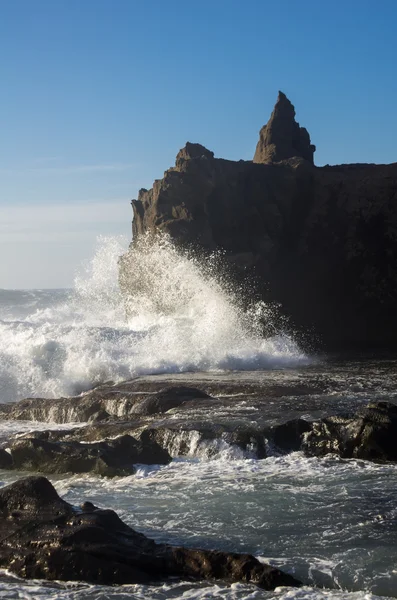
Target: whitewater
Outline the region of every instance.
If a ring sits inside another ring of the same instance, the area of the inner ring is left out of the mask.
[[[281,588],[269,593],[250,585],[169,580],[159,586],[133,585],[110,588],[79,583],[23,581],[6,572],[0,573],[0,598],[59,600],[174,599],[214,598],[240,600],[263,599],[357,600],[397,596],[397,466],[331,457],[308,458],[297,452],[282,457],[268,447],[269,458],[257,460],[226,444],[206,453],[192,442],[191,453],[185,458],[176,458],[167,466],[140,467],[134,476],[109,480],[89,475],[50,477],[58,492],[69,502],[77,504],[84,498],[99,506],[114,509],[128,524],[159,542],[250,553],[295,575],[305,583],[302,589]],[[153,246],[142,242],[131,259],[131,295],[127,299],[119,290],[119,258],[128,248],[123,238],[101,238],[95,256],[81,267],[72,290],[0,290],[0,402],[14,402],[25,397],[58,397],[82,394],[98,384],[149,375],[194,381],[200,378],[221,382],[233,379],[282,382],[290,376],[314,380],[326,376],[333,385],[327,395],[338,403],[377,399],[396,400],[394,361],[328,361],[305,354],[291,336],[279,331],[263,337],[264,322],[270,331],[273,309],[260,303],[249,302],[249,288],[236,291],[219,267],[223,257],[213,255],[203,260],[178,250],[165,238]],[[54,423],[0,422],[0,436],[37,429],[61,428]],[[2,485],[15,481],[21,474],[1,471],[0,478]],[[253,419],[249,403],[243,406],[248,418]]]
[[[292,340],[282,335],[264,340],[260,333],[260,320],[266,310],[265,305],[256,304],[244,311],[237,300],[214,275],[210,258],[205,266],[178,252],[167,238],[150,247],[146,244],[135,253],[136,257],[131,269],[140,285],[129,300],[128,312],[118,286],[118,258],[126,250],[127,242],[121,238],[102,238],[95,254],[76,277],[74,290],[0,291],[0,391],[3,402],[14,401],[28,396],[57,397],[77,394],[105,381],[119,381],[146,374],[227,369],[256,369],[300,363],[307,359]]]

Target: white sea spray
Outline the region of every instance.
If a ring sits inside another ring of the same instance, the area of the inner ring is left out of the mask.
[[[14,292],[13,300],[6,292],[0,292],[0,400],[7,402],[30,396],[54,397],[77,394],[98,383],[110,380],[117,381],[144,374],[231,369],[264,369],[302,364],[309,360],[286,334],[263,338],[261,328],[263,321],[270,318],[268,307],[262,304],[252,304],[243,309],[231,285],[217,275],[219,257],[210,258],[203,262],[176,249],[167,237],[152,244],[142,243],[131,255],[131,284],[126,317],[125,302],[118,287],[118,258],[126,251],[127,241],[121,238],[100,238],[95,256],[83,266],[76,277],[75,288],[67,294],[59,291]]]

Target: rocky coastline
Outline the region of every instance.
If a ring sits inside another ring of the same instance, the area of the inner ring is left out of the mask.
[[[206,254],[221,249],[237,283],[249,282],[247,294],[280,306],[282,315],[303,345],[326,350],[352,352],[374,350],[394,351],[396,344],[397,318],[395,308],[397,297],[397,163],[388,165],[358,164],[315,166],[313,160],[315,149],[308,132],[295,121],[295,108],[281,91],[270,120],[261,130],[253,161],[233,161],[215,158],[213,153],[200,144],[189,143],[177,154],[175,166],[166,171],[163,178],[155,181],[152,190],[141,189],[137,200],[133,200],[133,240],[130,251],[121,260],[121,284],[126,294],[131,287],[130,275],[134,260],[134,246],[142,236],[166,233],[179,245]]]
[[[35,424],[35,431],[11,435],[3,434],[0,451],[0,468],[26,476],[0,491],[0,566],[22,577],[55,580],[80,580],[103,584],[135,583],[160,581],[169,576],[254,583],[265,589],[300,584],[293,576],[258,561],[251,555],[170,546],[156,543],[124,524],[112,510],[99,509],[83,498],[81,508],[74,507],[61,500],[50,482],[37,474],[54,475],[90,474],[95,477],[129,477],[139,465],[167,465],[173,458],[194,457],[211,458],[228,447],[242,458],[259,460],[275,453],[281,455],[299,451],[308,456],[334,455],[342,460],[352,458],[379,462],[397,462],[394,440],[397,434],[397,404],[383,400],[368,402],[367,393],[374,391],[382,377],[378,362],[373,369],[365,362],[366,374],[365,379],[359,362],[348,378],[333,377],[321,364],[297,370],[273,371],[261,379],[254,373],[243,376],[204,374],[188,374],[140,377],[117,384],[108,382],[78,397],[55,399],[28,399],[12,404],[0,404],[0,419],[4,422],[30,422]],[[396,387],[394,364],[386,361],[382,367],[384,374],[388,374],[390,389]],[[346,388],[361,392],[346,404]],[[56,423],[72,425],[68,429],[56,427]],[[25,478],[30,471],[36,475]]]
[[[354,458],[378,461],[397,461],[394,440],[397,433],[397,404],[383,400],[368,402],[365,387],[355,400],[344,401],[342,392],[339,400],[340,382],[318,373],[314,376],[313,368],[308,370],[305,378],[301,372],[279,372],[276,381],[256,380],[254,375],[248,380],[212,378],[197,374],[193,385],[189,385],[189,375],[140,377],[117,384],[107,383],[77,397],[54,399],[33,398],[10,404],[0,405],[0,420],[43,423],[42,429],[14,436],[7,436],[1,441],[0,464],[3,469],[38,472],[46,474],[73,473],[91,473],[99,476],[114,477],[134,474],[136,465],[167,464],[174,458],[189,456],[210,456],[216,454],[222,444],[236,448],[244,458],[265,459],[270,449],[281,454],[300,451],[309,456],[321,456],[332,453],[342,458]],[[56,429],[55,423],[75,425],[67,429]],[[369,377],[368,390],[374,385]],[[46,423],[52,423],[51,429],[44,428]]]
[[[99,481],[128,481],[143,465],[166,469],[175,460],[211,460],[226,452],[244,462],[297,454],[315,460],[331,454],[339,465],[351,459],[379,464],[397,463],[397,375],[393,359],[336,361],[312,358],[294,368],[245,371],[202,372],[139,376],[123,382],[107,381],[80,395],[60,398],[28,398],[12,404],[0,404],[0,467],[12,483],[0,489],[0,567],[20,577],[105,584],[158,583],[170,577],[256,584],[266,590],[302,584],[291,567],[287,573],[246,553],[225,552],[223,547],[185,547],[157,542],[131,528],[112,510],[99,508],[83,497],[79,508],[61,499],[49,479],[83,475]],[[295,121],[295,108],[281,91],[271,118],[261,130],[253,161],[230,161],[217,158],[202,145],[189,143],[177,154],[176,163],[150,190],[141,190],[134,206],[133,241],[128,252],[120,260],[120,284],[125,299],[134,292],[134,253],[141,240],[167,233],[178,247],[187,248],[205,261],[211,253],[221,250],[232,279],[248,296],[278,307],[273,334],[286,331],[297,337],[301,345],[337,351],[395,349],[397,322],[395,303],[397,299],[397,165],[347,165],[316,167],[310,134]],[[153,294],[157,273],[153,273],[147,295]],[[165,309],[173,308],[174,293]]]
[[[35,579],[78,581],[108,585],[132,583],[151,583],[163,580],[170,576],[206,579],[221,579],[255,584],[269,590],[279,586],[298,586],[299,581],[275,568],[261,563],[251,555],[235,554],[204,550],[195,550],[158,544],[130,528],[111,510],[101,509],[88,502],[83,502],[79,508],[72,506],[60,498],[52,485],[46,478],[32,476],[20,480],[0,490],[0,566],[21,577]]]

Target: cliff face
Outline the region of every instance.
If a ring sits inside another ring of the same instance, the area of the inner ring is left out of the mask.
[[[178,154],[175,167],[166,171],[162,180],[156,180],[151,190],[141,190],[138,199],[132,202],[134,210],[133,239],[146,232],[166,231],[180,243],[198,245],[208,250],[223,248],[237,273],[253,274],[258,282],[258,292],[264,299],[278,302],[298,331],[311,333],[324,348],[342,350],[382,348],[393,349],[397,343],[397,164],[385,165],[352,164],[318,168],[313,165],[314,147],[306,130],[296,123],[294,107],[281,92],[269,123],[261,131],[253,162],[215,159],[212,152],[198,144],[188,144]]]

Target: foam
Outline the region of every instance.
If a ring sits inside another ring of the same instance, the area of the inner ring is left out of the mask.
[[[324,590],[307,587],[297,589],[293,588],[278,588],[273,592],[267,592],[259,589],[254,586],[235,583],[230,585],[214,584],[195,582],[170,582],[156,586],[140,585],[118,586],[117,589],[104,586],[91,586],[82,584],[64,583],[57,583],[44,584],[39,581],[26,582],[10,577],[9,582],[0,582],[0,597],[9,600],[141,600],[163,600],[167,599],[202,600],[208,600],[215,598],[222,600],[380,600],[384,598],[367,592],[358,592],[352,593],[333,590]]]
[[[67,294],[53,291],[13,292],[13,300],[4,297],[0,305],[0,401],[7,402],[29,396],[56,397],[75,394],[89,389],[95,384],[109,380],[118,381],[145,374],[244,369],[250,370],[293,366],[307,363],[308,359],[288,336],[279,335],[265,339],[261,334],[261,322],[271,319],[269,308],[259,302],[244,310],[229,282],[218,275],[219,258],[202,262],[177,250],[167,237],[151,245],[144,239],[130,257],[130,291],[127,304],[129,319],[126,318],[125,303],[118,286],[118,258],[125,251],[127,243],[123,238],[100,238],[95,256],[84,265],[76,279],[74,290]]]

